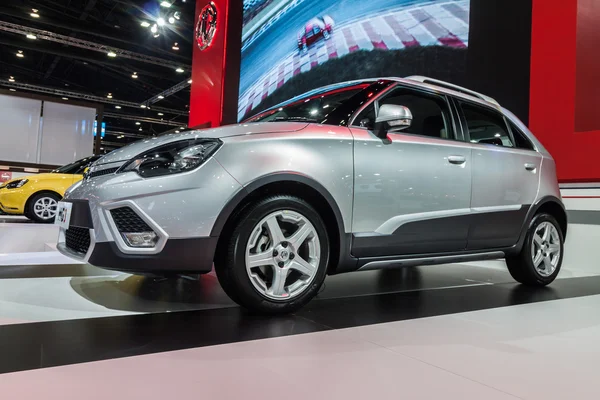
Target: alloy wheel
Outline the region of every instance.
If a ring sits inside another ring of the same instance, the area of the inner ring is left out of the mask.
[[[58,207],[58,202],[54,199],[50,197],[41,197],[34,203],[33,210],[36,216],[41,219],[46,220],[52,219],[56,216]]]
[[[549,222],[544,222],[535,228],[532,241],[531,252],[532,261],[537,273],[543,277],[547,277],[553,274],[557,267],[560,260],[561,252],[561,244],[559,232],[555,226]]]
[[[247,244],[245,260],[247,273],[255,289],[266,298],[274,300],[288,300],[299,295],[309,288],[317,273],[319,267],[321,252],[319,236],[313,224],[304,216],[297,212],[289,210],[282,210],[271,213],[260,221],[253,229]]]

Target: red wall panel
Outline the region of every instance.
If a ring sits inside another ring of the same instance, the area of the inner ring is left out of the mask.
[[[577,85],[595,85],[594,90],[598,89],[597,82],[587,80],[586,67],[578,68],[577,59],[577,44],[582,42],[578,35],[586,35],[589,29],[578,30],[578,22],[589,23],[588,16],[582,18],[587,4],[595,0],[533,0],[530,100],[530,128],[553,155],[557,162],[559,180],[564,182],[573,181],[600,181],[600,164],[596,162],[596,156],[600,143],[600,131],[575,132]],[[596,15],[595,26],[600,26],[600,15]],[[593,97],[595,108],[600,105]],[[586,90],[582,96],[588,96]],[[580,47],[579,51],[586,50]]]
[[[598,110],[600,103],[600,56],[599,52],[600,38],[600,0],[579,0],[577,16],[577,67],[575,113],[575,132],[583,132],[600,130],[600,117]]]
[[[202,51],[194,44],[192,67],[192,76],[189,127],[201,126],[220,126],[222,119],[224,79],[224,74],[226,58],[227,30],[229,0],[213,0],[217,9],[217,30],[211,46]],[[196,0],[196,15],[195,20],[197,24],[200,12],[209,2],[209,0]]]

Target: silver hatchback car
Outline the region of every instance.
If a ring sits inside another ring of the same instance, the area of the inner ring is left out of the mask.
[[[353,271],[505,258],[511,275],[522,284],[540,286],[553,282],[561,267],[567,218],[558,187],[554,159],[518,118],[487,96],[437,80],[416,76],[404,79],[386,78],[348,82],[317,89],[271,108],[238,125],[187,132],[144,140],[114,151],[98,160],[80,183],[70,188],[61,204],[57,223],[61,225],[58,248],[62,253],[100,267],[142,274],[202,274],[214,268],[226,293],[239,304],[254,311],[273,313],[296,311],[316,295],[326,275]]]

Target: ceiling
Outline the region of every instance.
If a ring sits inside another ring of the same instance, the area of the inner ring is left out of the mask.
[[[62,101],[76,100],[77,95],[67,95],[57,90],[86,95],[97,96],[104,105],[106,128],[106,135],[103,141],[103,152],[137,139],[142,135],[153,135],[185,127],[188,121],[190,87],[187,83],[191,75],[194,5],[194,0],[169,0],[170,7],[160,6],[161,0],[3,0],[0,4],[0,86],[10,87],[9,79],[14,81],[13,90],[36,93],[35,88],[51,89],[51,95]],[[179,84],[185,88],[160,99],[155,96]],[[155,37],[151,29],[161,16],[166,24],[157,27],[159,36]],[[35,85],[28,88],[14,86],[16,84]],[[178,19],[169,21],[176,11]],[[156,103],[146,102],[154,96]],[[127,102],[117,106],[116,101]],[[172,49],[176,42],[179,50]],[[108,56],[113,51],[117,57]],[[141,26],[146,21],[150,26]]]

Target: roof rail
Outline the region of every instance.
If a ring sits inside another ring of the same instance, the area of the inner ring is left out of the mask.
[[[422,76],[415,75],[404,78],[406,79],[424,83],[434,85],[452,90],[475,97],[493,104],[500,106],[498,102],[494,99],[488,96],[482,94],[460,86],[456,85],[443,81],[430,78]]]

